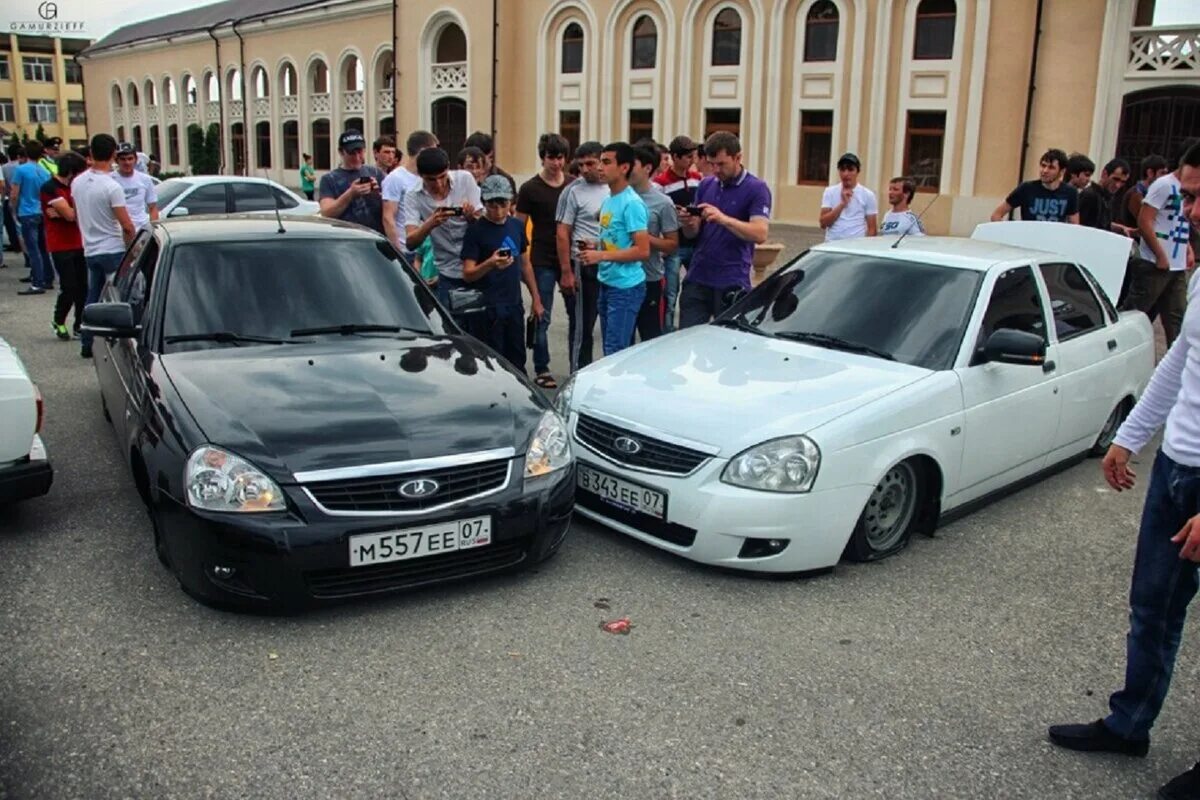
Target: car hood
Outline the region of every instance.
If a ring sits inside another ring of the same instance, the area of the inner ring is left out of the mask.
[[[573,410],[636,425],[649,434],[658,431],[719,450],[717,455],[730,458],[745,448],[774,437],[805,433],[932,374],[923,368],[712,326],[700,326],[648,342],[592,365],[579,373],[571,401]]]
[[[217,348],[163,355],[163,367],[208,442],[247,458],[281,482],[291,482],[295,472],[419,459],[511,447],[523,453],[547,403],[494,352],[466,337],[421,338],[409,340],[351,337],[326,343]]]

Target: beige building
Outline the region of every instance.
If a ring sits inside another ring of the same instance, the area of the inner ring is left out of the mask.
[[[0,130],[7,136],[12,133],[25,134],[32,138],[40,123],[47,137],[55,136],[72,145],[81,144],[86,141],[87,133],[81,65],[73,58],[89,44],[88,40],[7,34],[0,38]]]
[[[922,187],[917,210],[940,194],[925,220],[934,232],[968,233],[1022,177],[1036,176],[1038,156],[1050,146],[1087,153],[1101,164],[1117,152],[1136,159],[1155,151],[1170,156],[1185,136],[1200,133],[1200,27],[1150,27],[1154,0],[525,0],[354,0],[343,2],[221,3],[121,28],[82,55],[91,132],[106,130],[159,154],[166,170],[187,169],[186,127],[216,123],[224,133],[224,171],[266,173],[295,186],[301,152],[313,152],[320,170],[336,162],[336,134],[350,126],[369,134],[431,128],[451,151],[474,129],[496,133],[499,163],[519,177],[537,171],[535,143],[540,132],[556,129],[571,139],[669,138],[731,128],[741,136],[749,169],[771,183],[778,220],[815,225],[822,188],[835,179],[834,163],[843,150],[860,154],[864,182],[881,193],[891,175],[914,174]]]

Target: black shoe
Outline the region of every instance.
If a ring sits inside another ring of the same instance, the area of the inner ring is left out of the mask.
[[[32,285],[28,287],[20,290],[16,293],[23,296],[44,294],[46,290]]]
[[[26,276],[19,279],[19,282],[24,283],[31,283],[31,276]]]
[[[1048,733],[1050,741],[1058,746],[1077,751],[1098,752],[1108,752],[1140,757],[1146,757],[1149,746],[1149,739],[1139,740],[1132,740],[1121,737],[1109,730],[1101,719],[1088,724],[1070,724],[1050,726]]]
[[[1200,761],[1188,771],[1178,775],[1158,790],[1157,797],[1161,800],[1200,800]]]
[[[52,283],[50,283],[45,286],[42,288],[46,291],[51,291],[55,289],[55,285]]]
[[[93,357],[92,347],[89,345],[83,345],[80,353],[81,357],[85,359],[89,359]]]

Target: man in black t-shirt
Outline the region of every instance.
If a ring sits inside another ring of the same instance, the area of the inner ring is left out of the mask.
[[[1114,232],[1128,236],[1133,236],[1133,229],[1112,220],[1112,201],[1114,194],[1120,191],[1128,181],[1130,176],[1130,165],[1125,159],[1113,158],[1101,169],[1099,181],[1093,181],[1080,192],[1079,208],[1081,225]]]
[[[533,350],[535,381],[540,388],[553,389],[558,386],[549,370],[548,330],[553,304],[555,284],[560,285],[565,300],[575,292],[574,274],[569,270],[561,270],[557,251],[556,234],[556,211],[559,197],[569,181],[563,169],[570,149],[566,139],[557,133],[545,133],[538,140],[538,153],[542,163],[541,171],[521,186],[517,194],[516,215],[523,225],[527,220],[532,222],[532,236],[531,259],[541,304],[545,311],[538,324]]]
[[[351,129],[339,136],[338,149],[342,164],[321,178],[317,194],[320,205],[320,215],[362,225],[383,234],[381,185],[386,175],[378,168],[364,163],[366,142],[361,132]]]
[[[1039,180],[1023,182],[1010,193],[991,215],[991,222],[1001,221],[1014,209],[1019,208],[1022,220],[1052,221],[1079,224],[1078,201],[1078,191],[1073,187],[1063,183],[1063,172],[1067,162],[1067,156],[1062,150],[1054,148],[1047,151],[1040,159]]]

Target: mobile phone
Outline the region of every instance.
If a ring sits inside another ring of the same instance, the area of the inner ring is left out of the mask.
[[[702,211],[701,207],[694,205],[688,205],[685,209],[688,214],[694,216],[702,216]]]
[[[495,255],[499,258],[512,258],[512,253],[511,249],[507,248],[500,248],[496,250]]]
[[[355,184],[368,184],[373,180],[368,176],[363,176],[356,179]]]
[[[463,213],[463,209],[460,207],[447,206],[443,207],[438,207],[436,210],[440,212],[448,212],[455,216],[461,216]]]

